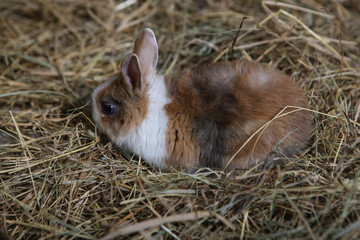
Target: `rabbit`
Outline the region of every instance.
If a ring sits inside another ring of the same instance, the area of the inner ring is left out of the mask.
[[[236,169],[246,169],[256,164],[264,162],[273,155],[290,156],[297,153],[304,147],[311,132],[311,121],[307,103],[303,90],[285,74],[275,69],[245,60],[237,60],[230,62],[219,62],[197,67],[191,70],[165,75],[158,74],[156,68],[158,60],[158,44],[154,33],[149,27],[139,33],[134,43],[133,52],[123,59],[119,73],[95,89],[92,95],[93,118],[98,129],[108,135],[116,145],[135,154],[160,170],[176,170],[204,168],[231,170]]]

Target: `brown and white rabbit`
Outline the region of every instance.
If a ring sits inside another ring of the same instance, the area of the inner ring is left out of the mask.
[[[158,47],[154,32],[146,27],[135,40],[133,52],[123,59],[120,73],[97,88],[93,94],[93,117],[98,128],[109,136],[114,143],[141,157],[149,163],[161,169],[188,169],[194,167],[226,168],[227,170],[235,168],[246,168],[266,159],[275,153],[290,156],[303,147],[311,132],[310,113],[303,109],[308,107],[302,90],[286,75],[274,69],[262,66],[254,62],[238,61],[209,64],[179,73],[164,76],[157,74]]]

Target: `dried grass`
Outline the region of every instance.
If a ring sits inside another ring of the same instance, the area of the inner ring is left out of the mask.
[[[1,0],[0,5],[0,193],[1,229],[14,239],[109,239],[113,238],[162,239],[360,239],[360,79],[359,64],[360,8],[357,0],[334,1],[294,0],[274,1],[185,1],[125,1],[128,5],[120,5],[121,1]],[[222,177],[219,171],[200,171],[194,174],[161,172],[136,159],[125,160],[116,148],[104,138],[100,138],[91,119],[89,97],[95,87],[117,71],[121,58],[131,50],[132,42],[137,33],[146,26],[153,28],[158,37],[160,48],[160,66],[162,72],[176,71],[207,62],[244,58],[272,65],[286,72],[305,89],[313,112],[314,132],[308,148],[300,155],[287,161],[284,167],[264,170],[260,168],[238,171],[230,178]],[[232,53],[231,46],[243,16],[247,16]]]

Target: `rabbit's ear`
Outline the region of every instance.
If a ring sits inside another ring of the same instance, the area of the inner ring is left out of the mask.
[[[150,74],[155,74],[158,60],[158,47],[155,35],[153,31],[149,28],[145,28],[144,30],[140,32],[140,33],[136,39],[134,44],[133,53],[137,55],[139,59],[140,67],[141,72],[143,77],[147,77]]]
[[[141,72],[139,64],[139,60],[137,56],[134,54],[128,54],[130,55],[126,56],[122,62],[121,70],[124,77],[131,93],[135,92],[135,90],[141,90],[143,86],[142,81]]]

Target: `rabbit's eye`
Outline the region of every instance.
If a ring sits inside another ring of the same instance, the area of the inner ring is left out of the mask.
[[[104,101],[106,102],[101,102],[101,109],[103,114],[106,115],[112,115],[116,114],[117,110],[117,108],[116,104],[115,104],[111,102],[108,102]]]

